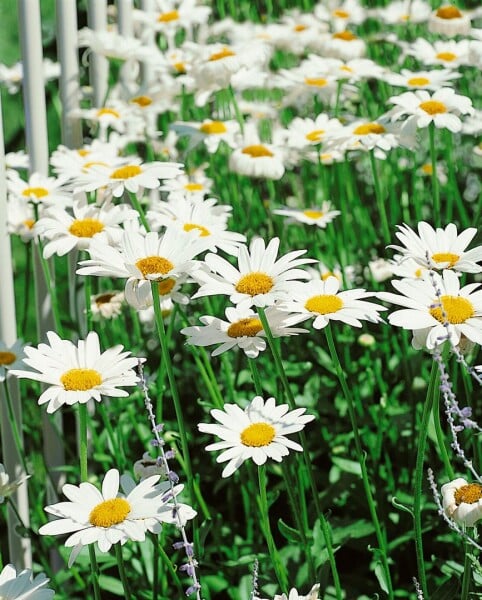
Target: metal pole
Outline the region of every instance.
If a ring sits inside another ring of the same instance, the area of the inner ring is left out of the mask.
[[[108,59],[93,52],[90,57],[90,80],[93,91],[93,102],[95,107],[101,107],[104,105],[108,89]],[[88,0],[88,4],[87,8],[88,14],[88,26],[95,31],[105,31],[107,28],[107,4],[106,0]]]

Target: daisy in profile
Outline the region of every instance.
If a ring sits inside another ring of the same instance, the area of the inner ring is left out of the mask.
[[[244,410],[235,404],[224,404],[224,410],[214,409],[210,411],[212,416],[219,424],[208,424],[202,423],[198,425],[199,431],[215,435],[223,440],[206,446],[207,451],[224,450],[217,458],[218,463],[229,461],[222,473],[222,478],[231,476],[246,460],[251,459],[258,465],[264,465],[268,458],[280,463],[285,455],[289,455],[289,450],[302,451],[302,446],[285,436],[302,430],[307,423],[314,420],[314,416],[304,414],[307,409],[301,408],[290,411],[287,404],[276,405],[274,397],[268,398],[265,402],[262,397],[256,396]]]
[[[235,136],[239,131],[239,125],[237,121],[231,120],[224,121],[207,119],[200,123],[192,122],[176,122],[170,127],[180,136],[187,135],[191,136],[191,147],[195,145],[197,141],[203,141],[209,153],[212,154],[216,152],[221,141],[223,141],[232,148],[236,148]]]
[[[340,59],[346,61],[363,57],[366,52],[366,43],[352,32],[348,30],[344,30],[333,33],[330,37],[325,39],[322,43],[323,50],[326,56]]]
[[[229,161],[229,166],[230,170],[242,175],[276,180],[281,179],[285,171],[283,152],[281,143],[277,144],[269,144],[261,142],[254,123],[250,123],[246,125],[244,135],[237,140],[238,146],[231,155]]]
[[[458,35],[466,35],[470,33],[471,24],[469,15],[460,11],[455,5],[444,5],[433,11],[428,20],[428,30],[433,33],[443,34],[452,37]]]
[[[38,574],[34,576],[30,569],[25,569],[17,574],[16,568],[12,564],[7,564],[0,573],[0,598],[7,600],[49,600],[55,596],[55,591],[45,587],[50,580],[42,573]]]
[[[0,339],[0,382],[4,382],[7,377],[10,370],[17,369],[24,365],[23,359],[25,358],[24,347],[22,340],[16,340],[12,347],[7,345],[2,341]]]
[[[167,180],[161,185],[159,189],[167,192],[169,200],[180,199],[198,199],[203,198],[212,191],[213,181],[206,176],[203,169],[198,169],[186,175],[180,175],[175,178]]]
[[[401,263],[408,258],[413,258],[422,268],[439,270],[446,269],[452,269],[459,272],[478,273],[482,271],[482,267],[476,263],[482,261],[482,245],[467,251],[465,250],[477,233],[477,228],[467,228],[458,235],[456,224],[450,223],[444,228],[434,228],[429,224],[422,221],[417,226],[418,234],[406,224],[397,226],[399,231],[395,234],[403,246],[394,245],[388,246],[401,254],[397,262]]]
[[[62,487],[63,494],[70,500],[45,507],[46,512],[59,518],[42,526],[39,530],[40,535],[57,535],[70,534],[64,545],[73,548],[69,561],[70,568],[84,546],[97,542],[100,552],[108,552],[113,544],[125,544],[128,540],[145,541],[146,532],[159,533],[161,529],[161,523],[174,523],[185,522],[195,516],[196,512],[187,505],[178,504],[179,510],[174,510],[172,499],[182,491],[183,485],[175,486],[172,493],[169,480],[158,485],[159,475],[148,477],[137,485],[128,474],[120,477],[118,469],[111,469],[106,473],[102,485],[102,492],[89,482],[83,482],[78,486],[67,484]],[[119,484],[124,492],[119,492]]]
[[[365,301],[366,298],[373,297],[374,293],[367,292],[363,289],[356,289],[339,291],[340,285],[338,278],[330,276],[325,280],[313,280],[293,286],[291,293],[291,299],[280,304],[280,308],[297,314],[304,315],[305,319],[314,318],[313,325],[314,329],[321,329],[327,326],[331,320],[340,321],[352,326],[362,327],[361,320],[367,320],[374,323],[383,321],[378,313],[387,309],[383,306]]]
[[[311,225],[315,225],[320,228],[325,229],[326,225],[332,222],[337,216],[341,214],[339,210],[333,210],[330,202],[326,201],[323,202],[321,207],[316,207],[305,209],[286,208],[276,209],[272,210],[274,214],[288,217],[287,222],[293,223],[296,222]]]
[[[387,316],[390,324],[413,332],[412,344],[416,349],[427,348],[431,350],[436,346],[447,341],[448,335],[452,345],[457,346],[462,338],[482,346],[482,290],[475,291],[481,286],[477,283],[461,287],[459,277],[452,270],[444,270],[442,276],[434,272],[425,274],[419,279],[394,280],[392,284],[399,294],[384,292],[377,293],[378,298],[403,307]],[[440,290],[440,300],[438,299],[436,290]]]
[[[452,40],[440,40],[433,42],[433,45],[423,38],[419,38],[405,51],[408,55],[416,57],[419,61],[425,65],[431,66],[435,65],[444,67],[447,69],[456,69],[460,66],[470,65],[469,54],[470,45],[469,40],[462,40],[458,41]]]
[[[381,123],[374,121],[358,120],[350,124],[343,126],[330,132],[327,137],[326,142],[326,149],[329,150],[333,148],[339,151],[344,152],[350,150],[361,150],[366,151],[375,150],[376,157],[385,158],[387,152],[396,147],[401,145],[410,146],[414,145],[415,140],[410,131],[403,131],[398,127],[394,127],[393,124]]]
[[[431,13],[431,5],[424,0],[393,0],[386,6],[375,9],[375,13],[383,23],[391,25],[403,25],[409,23],[421,23],[427,21]]]
[[[122,312],[122,308],[125,301],[123,293],[118,291],[107,291],[91,296],[91,301],[90,303],[92,316],[93,320],[98,321],[104,319],[116,319]]]
[[[265,333],[258,315],[251,309],[241,310],[237,308],[227,307],[226,314],[227,321],[211,316],[204,316],[199,319],[203,325],[183,328],[180,332],[188,337],[187,343],[196,346],[209,346],[215,344],[222,344],[210,354],[215,356],[239,346],[249,358],[255,358],[266,349]],[[305,319],[302,315],[292,315],[273,306],[266,308],[266,316],[273,336],[278,337],[295,335],[308,332],[304,329],[291,327]]]
[[[455,521],[457,524],[471,527],[475,526],[482,517],[482,485],[479,483],[468,483],[464,478],[458,478],[445,484],[441,488],[443,508],[447,516]]]
[[[280,242],[279,238],[273,238],[266,246],[263,239],[256,238],[251,241],[249,249],[244,245],[240,245],[238,257],[238,268],[234,267],[231,263],[215,254],[208,254],[204,260],[211,272],[201,270],[196,273],[195,277],[202,285],[193,298],[219,294],[229,295],[231,302],[237,305],[239,309],[246,309],[252,306],[263,307],[272,305],[279,300],[286,299],[290,294],[294,280],[310,278],[308,274],[297,267],[317,261],[313,259],[299,257],[306,253],[306,250],[293,251],[276,260]]]
[[[329,115],[323,113],[318,115],[315,119],[295,117],[290,123],[286,132],[287,142],[290,148],[304,149],[321,144],[327,135],[343,126],[338,119],[329,117]]]
[[[69,180],[73,180],[77,177],[83,174],[93,167],[99,166],[115,168],[119,167],[126,163],[126,157],[119,156],[119,149],[114,143],[104,143],[98,140],[93,140],[91,144],[86,144],[81,148],[75,149],[71,149],[61,145],[53,152],[50,161],[53,170],[58,176]]]
[[[400,73],[392,73],[388,72],[385,77],[386,82],[393,86],[404,87],[408,89],[416,89],[437,90],[442,87],[451,85],[453,80],[460,78],[461,74],[449,69],[440,69],[429,71],[411,71],[407,69],[402,69]]]
[[[130,352],[123,352],[123,346],[117,345],[101,353],[98,334],[90,331],[85,340],[79,340],[77,345],[68,340],[62,340],[54,331],[47,332],[48,344],[42,343],[36,348],[26,346],[24,364],[31,368],[31,371],[19,370],[11,371],[15,376],[49,384],[38,400],[39,405],[48,403],[47,412],[52,413],[64,405],[84,404],[91,399],[100,402],[102,396],[117,397],[125,397],[130,394],[120,387],[136,385],[138,378],[135,371],[139,359],[130,356]]]

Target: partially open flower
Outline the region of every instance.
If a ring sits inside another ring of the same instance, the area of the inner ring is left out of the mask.
[[[443,505],[446,514],[457,523],[469,527],[474,526],[482,517],[482,484],[478,483],[468,483],[464,478],[458,478],[443,485],[441,489]]]

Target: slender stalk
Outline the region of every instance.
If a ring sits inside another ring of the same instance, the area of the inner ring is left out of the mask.
[[[373,149],[369,153],[370,162],[373,178],[377,206],[381,222],[382,232],[385,243],[390,243],[390,233],[389,224],[386,211],[385,204],[377,171],[375,158]]]
[[[150,227],[146,217],[143,209],[138,199],[136,193],[128,192],[131,203],[134,209],[138,212],[140,220],[146,231],[146,232],[150,232]]]
[[[435,226],[438,227],[441,225],[440,200],[439,184],[437,174],[437,169],[435,139],[435,126],[432,121],[429,125],[429,138],[432,172],[431,176],[432,180],[432,188],[433,208],[432,213]]]
[[[31,247],[33,243],[29,242],[25,244],[25,286],[23,307],[21,327],[20,331],[22,335],[25,335],[27,325],[28,315],[28,310],[31,303],[31,299],[30,297],[31,293],[32,265],[32,252]]]
[[[20,434],[18,427],[17,420],[14,413],[8,382],[6,377],[3,383],[4,387],[6,401],[10,424],[12,433],[17,451],[19,457],[24,471],[28,473],[24,450]]]
[[[131,593],[126,572],[125,565],[122,553],[122,547],[120,543],[114,544],[115,552],[116,557],[118,566],[119,573],[122,583],[126,600],[131,600],[135,597]]]
[[[469,600],[470,589],[471,585],[472,571],[472,564],[470,559],[470,555],[471,547],[469,543],[465,541],[464,548],[464,568],[462,582],[462,590],[460,598],[462,600]]]
[[[233,87],[230,84],[228,88],[230,94],[232,106],[233,106],[236,118],[240,127],[241,134],[245,133],[244,132],[244,121],[243,116],[239,107]]]
[[[257,395],[262,396],[263,392],[260,374],[256,363],[256,359],[250,358],[248,356],[248,362],[252,376],[253,381],[255,389]]]

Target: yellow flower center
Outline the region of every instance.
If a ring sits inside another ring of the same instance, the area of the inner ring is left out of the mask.
[[[200,128],[200,131],[208,135],[219,134],[227,133],[227,129],[223,122],[219,121],[211,121],[213,122],[203,123]]]
[[[247,294],[251,296],[255,296],[259,294],[266,294],[273,288],[274,284],[273,278],[263,272],[252,272],[241,277],[235,287],[235,288],[238,293]]]
[[[145,95],[141,95],[131,99],[131,102],[136,104],[141,107],[145,107],[150,105],[153,101],[151,97]]]
[[[248,155],[253,158],[268,157],[273,157],[274,155],[267,147],[261,144],[257,144],[255,145],[251,145],[243,148],[242,153]]]
[[[457,7],[451,5],[447,5],[439,8],[436,12],[436,16],[443,19],[452,19],[461,18],[462,14]]]
[[[23,221],[23,225],[25,225],[28,229],[32,230],[35,224],[35,223],[34,219],[27,219]]]
[[[399,19],[402,21],[409,21],[410,19],[410,15],[408,14],[402,14],[404,15],[400,15]]]
[[[227,331],[227,335],[232,338],[247,337],[255,337],[263,328],[260,319],[253,317],[249,317],[240,320],[230,325]]]
[[[163,22],[165,23],[174,21],[179,20],[179,13],[177,10],[173,10],[168,12],[160,14],[158,18],[157,19],[158,22]]]
[[[185,63],[181,61],[182,62],[177,62],[173,64],[174,69],[179,73],[184,73],[186,72],[186,68]]]
[[[320,275],[320,278],[324,281],[325,281],[330,277],[336,277],[339,281],[340,279],[339,275],[336,274],[331,271],[328,271]]]
[[[107,167],[109,166],[105,163],[101,161],[91,161],[83,164],[82,170],[85,171],[86,171],[92,167],[96,166]]]
[[[408,80],[407,81],[407,85],[415,87],[421,87],[430,84],[430,80],[428,78],[422,77],[415,77]]]
[[[87,369],[78,368],[74,369],[70,369],[61,375],[60,380],[66,391],[87,391],[101,384],[102,382],[102,378],[99,372],[93,369]]]
[[[333,34],[333,39],[339,39],[345,41],[352,41],[356,39],[358,37],[351,32],[346,30],[345,31],[339,32]]]
[[[242,444],[249,447],[261,447],[269,445],[272,442],[276,435],[276,431],[272,425],[262,422],[258,422],[250,425],[241,432],[240,436]]]
[[[444,313],[447,320],[450,324],[459,324],[463,323],[474,315],[475,312],[472,303],[466,298],[457,296],[443,295],[440,299],[442,306],[438,306],[429,310],[430,314],[441,323],[444,323]],[[436,299],[433,304],[438,303]]]
[[[421,169],[424,174],[428,175],[432,175],[433,171],[433,169],[432,164],[428,163],[422,165]]]
[[[334,295],[318,295],[310,298],[306,301],[305,306],[306,310],[317,313],[323,315],[333,313],[339,311],[343,306],[343,302],[338,296]]]
[[[373,123],[368,123],[357,126],[353,131],[354,135],[359,135],[380,134],[386,132],[386,129],[381,125],[375,122],[371,122]]]
[[[89,521],[92,526],[99,527],[108,528],[125,521],[131,510],[131,507],[128,501],[123,498],[115,498],[113,499],[105,500],[94,507],[89,516]]]
[[[333,16],[339,18],[345,19],[349,18],[350,14],[349,12],[342,10],[334,10],[332,13]]]
[[[104,304],[108,304],[116,294],[112,293],[107,293],[99,295],[95,299],[95,305],[100,306]]]
[[[482,497],[482,485],[475,483],[462,486],[456,490],[454,496],[456,504],[459,505],[462,503],[472,504],[478,502]]]
[[[79,156],[83,157],[88,156],[91,152],[89,150],[85,149],[78,149],[77,152]]]
[[[127,165],[114,170],[110,176],[110,178],[115,179],[126,179],[134,177],[142,173],[142,169],[137,165]]]
[[[200,237],[206,237],[211,235],[211,233],[208,229],[201,225],[190,223],[186,223],[183,227],[183,229],[187,232],[194,230],[194,229],[200,231]]]
[[[451,62],[457,59],[457,55],[451,52],[441,52],[436,55],[436,58],[447,62]]]
[[[203,189],[203,185],[198,183],[189,183],[184,186],[184,188],[188,191],[193,192],[198,191],[202,191]]]
[[[420,278],[421,277],[423,272],[421,268],[420,268],[416,269],[416,270],[414,274],[416,278]]]
[[[305,77],[305,84],[310,86],[317,87],[323,87],[327,85],[328,81],[324,78],[313,78]]]
[[[9,365],[13,363],[16,359],[16,355],[13,353],[9,351],[0,351],[0,365]]]
[[[447,268],[451,268],[457,263],[460,258],[460,256],[456,254],[452,253],[436,253],[432,255],[432,260],[439,263],[449,263]]]
[[[314,130],[310,132],[304,137],[311,142],[318,142],[322,139],[321,138],[325,132],[325,130],[324,130],[318,129],[320,130]]]
[[[296,32],[300,32],[304,31],[308,28],[307,25],[299,24],[298,24],[294,26],[293,29]]]
[[[99,109],[96,114],[97,117],[108,116],[112,116],[116,118],[120,118],[120,113],[114,109],[105,107],[100,109]]]
[[[136,266],[141,272],[144,277],[148,275],[159,274],[165,275],[171,271],[174,267],[173,263],[167,259],[163,257],[155,256],[149,256],[151,257],[146,257],[139,260],[135,263]]]
[[[352,73],[353,71],[354,70],[346,65],[342,65],[341,67],[340,65],[340,70],[341,70],[348,73]]]
[[[104,225],[99,220],[91,218],[84,219],[74,220],[69,228],[69,232],[73,235],[80,238],[92,238],[95,234],[99,233],[104,230]]]
[[[176,282],[176,280],[172,278],[167,278],[162,281],[158,283],[158,288],[159,294],[160,296],[164,296],[170,294],[170,293],[174,287]]]
[[[445,104],[439,101],[435,100],[431,100],[420,103],[419,107],[427,113],[431,115],[440,114],[447,112],[447,108]]]
[[[209,61],[216,61],[221,60],[228,57],[235,56],[235,54],[233,51],[226,47],[223,48],[223,49],[219,51],[214,53],[209,57]]]
[[[34,196],[37,198],[41,198],[46,196],[50,193],[49,192],[46,188],[38,187],[28,187],[23,190],[22,195],[27,197]]]
[[[315,220],[320,218],[325,214],[321,211],[313,210],[308,209],[303,211],[303,214],[307,217]]]

